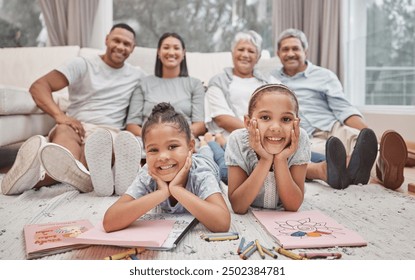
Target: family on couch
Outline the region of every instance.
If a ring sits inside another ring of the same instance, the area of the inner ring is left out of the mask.
[[[106,38],[106,51],[104,55],[90,59],[79,58],[53,71],[34,82],[30,91],[38,107],[54,118],[57,125],[49,134],[49,144],[43,136],[33,136],[21,146],[14,164],[2,181],[2,193],[9,195],[18,194],[32,188],[60,182],[68,183],[82,192],[96,191],[98,195],[123,194],[139,169],[142,151],[139,143],[133,135],[140,136],[145,117],[142,112],[151,112],[153,104],[165,101],[182,106],[175,109],[184,114],[192,125],[192,135],[196,137],[205,134],[204,117],[211,119],[218,128],[230,118],[239,124],[233,129],[240,127],[247,112],[236,112],[227,104],[209,100],[229,99],[236,101],[231,103],[246,109],[251,94],[258,85],[281,81],[296,94],[299,104],[300,125],[308,134],[311,139],[318,138],[326,140],[326,159],[315,154],[307,168],[307,179],[324,179],[331,187],[343,189],[352,184],[367,184],[376,158],[376,175],[386,188],[398,189],[404,181],[403,170],[407,155],[406,145],[401,136],[394,131],[386,131],[381,139],[379,153],[376,136],[365,123],[360,113],[346,100],[340,83],[336,76],[328,70],[314,65],[306,59],[307,51],[307,39],[300,30],[285,30],[279,37],[277,54],[284,66],[272,72],[273,77],[263,83],[255,77],[266,75],[255,72],[254,67],[260,56],[260,41],[254,36],[236,43],[232,50],[234,68],[226,71],[229,94],[222,97],[216,87],[209,87],[205,103],[200,81],[182,74],[182,65],[186,65],[184,44],[180,37],[170,35],[160,41],[157,53],[161,75],[145,76],[144,72],[124,62],[135,47],[135,34],[132,28],[125,24],[116,24]],[[65,115],[51,99],[51,93],[68,86],[71,105]],[[93,133],[101,133],[108,130],[105,150],[106,162],[97,163],[95,170],[86,167],[103,152],[101,141],[94,140]],[[116,168],[118,163],[129,159],[128,149],[117,156],[117,137],[120,147],[130,147],[131,153],[140,155],[127,165],[132,169]],[[116,184],[119,180],[113,178],[111,167],[114,161],[114,173],[131,173],[121,186]],[[205,111],[204,105],[216,107],[218,113],[214,116]],[[236,95],[248,88],[252,88],[243,97]],[[126,120],[131,133],[124,131]],[[100,173],[105,173],[108,179],[100,179]],[[151,92],[156,87],[155,100]],[[161,91],[156,88],[165,83]],[[114,157],[111,145],[114,141]],[[169,44],[162,45],[166,38]],[[149,81],[140,85],[140,80]],[[244,74],[240,69],[249,70]],[[178,102],[183,97],[183,103]]]

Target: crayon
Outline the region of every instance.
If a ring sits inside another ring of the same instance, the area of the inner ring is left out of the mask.
[[[200,236],[201,238],[206,240],[208,238],[221,237],[230,236],[234,236],[239,234],[236,232],[224,232],[222,233],[215,233],[203,234],[205,233],[200,234]]]
[[[253,241],[250,242],[251,245],[245,247],[240,255],[240,258],[245,259],[246,259],[246,254],[254,248],[255,248],[256,251],[256,247]]]
[[[251,249],[247,252],[242,254],[241,255],[244,260],[248,259],[257,249],[257,246],[253,245]]]
[[[255,242],[257,249],[262,259],[265,259],[265,256],[264,251],[263,251],[261,246],[257,238],[255,241]]]
[[[279,253],[285,256],[295,260],[303,260],[308,259],[295,253],[287,250],[280,247],[281,248],[274,247],[274,250]]]
[[[130,257],[132,260],[139,260],[139,259],[135,254],[131,254]]]
[[[279,256],[271,252],[272,251],[264,247],[262,247],[262,249],[264,252],[266,254],[275,259],[279,258],[277,257]]]
[[[343,256],[342,255],[341,253],[323,252],[310,252],[308,253],[299,253],[299,255],[308,259],[324,258],[335,259],[339,259]]]
[[[239,239],[239,235],[227,235],[223,236],[209,237],[204,238],[206,239],[205,240],[210,242],[211,241],[219,241],[234,240]]]
[[[250,241],[246,246],[241,249],[241,253],[246,251],[247,249],[253,245],[254,245],[254,241]]]
[[[124,258],[129,255],[136,254],[138,254],[146,250],[144,249],[146,248],[132,248],[127,251],[123,252],[110,256],[103,258],[106,260],[119,260]]]
[[[242,253],[242,250],[245,242],[245,238],[243,237],[242,237],[239,245],[237,251],[238,255]]]

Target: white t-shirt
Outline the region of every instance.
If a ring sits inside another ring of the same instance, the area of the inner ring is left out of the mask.
[[[126,119],[127,111],[132,93],[137,86],[139,80],[146,75],[139,67],[135,67],[127,63],[121,68],[117,69],[111,67],[104,62],[100,56],[95,56],[90,58],[78,57],[71,61],[58,67],[56,70],[62,73],[67,79],[69,83],[68,91],[70,104],[67,110],[67,114],[82,122],[98,125],[102,125],[111,126],[120,129],[124,128]]]
[[[264,83],[260,81],[255,77],[249,78],[241,78],[237,76],[233,76],[233,79],[229,87],[230,99],[233,105],[237,112],[237,117],[243,121],[244,115],[247,115],[248,105],[252,93]],[[232,110],[229,109],[231,114],[233,115]]]

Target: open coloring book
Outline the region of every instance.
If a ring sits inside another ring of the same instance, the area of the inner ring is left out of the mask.
[[[317,210],[293,212],[269,210],[253,210],[252,212],[265,229],[274,237],[279,246],[286,249],[294,249],[319,248],[341,246],[366,246],[367,242],[356,232],[348,229],[323,213]]]
[[[24,226],[24,234],[26,250],[26,258],[28,259],[39,258],[45,256],[64,252],[75,249],[87,247],[87,244],[79,244],[73,241],[72,238],[94,227],[88,220],[78,220],[76,221],[60,222],[40,224],[32,224]]]
[[[143,247],[154,250],[169,250],[175,248],[179,242],[184,236],[198,221],[190,214],[147,213],[143,216],[125,229],[109,233],[105,232],[101,223],[96,225],[93,229],[87,231],[76,236],[73,240],[79,244],[110,245],[126,247]]]

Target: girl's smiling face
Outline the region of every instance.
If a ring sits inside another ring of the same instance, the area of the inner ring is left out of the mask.
[[[266,151],[271,154],[278,154],[291,143],[291,134],[294,127],[294,121],[296,118],[296,112],[294,103],[290,95],[282,93],[268,92],[259,97],[253,110],[251,118],[246,120],[248,121],[255,119],[257,120],[258,128],[260,132],[261,144]]]
[[[170,182],[183,167],[189,154],[189,151],[193,149],[194,143],[193,141],[188,142],[184,131],[179,131],[175,124],[169,123],[159,123],[151,126],[151,127],[146,134],[145,139],[146,161],[150,172],[166,182]]]

